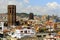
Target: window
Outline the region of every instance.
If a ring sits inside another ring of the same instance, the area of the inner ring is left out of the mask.
[[[37,37],[43,37],[41,35],[37,35]]]
[[[26,31],[23,32],[26,33],[27,33],[27,29]]]
[[[20,32],[23,33],[23,31]]]
[[[30,31],[27,32],[30,33]]]
[[[14,33],[13,31],[12,36]]]
[[[27,29],[32,29],[29,27],[27,27]]]
[[[0,27],[1,30],[3,28],[1,27]]]
[[[12,13],[14,13],[14,9],[12,9]]]
[[[0,38],[3,38],[4,35],[2,34],[0,34]]]
[[[54,40],[56,40],[55,38]]]
[[[7,8],[9,9],[9,13],[11,13],[11,8]]]
[[[46,37],[46,35],[43,35],[43,37]]]
[[[11,14],[11,10],[10,8],[10,12]]]
[[[11,8],[14,9],[14,8],[15,7]]]

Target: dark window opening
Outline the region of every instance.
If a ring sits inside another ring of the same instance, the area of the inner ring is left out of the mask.
[[[14,9],[12,9],[12,13],[14,13]]]
[[[23,33],[23,31],[20,32]]]
[[[31,24],[28,24],[28,26],[31,26]]]
[[[3,28],[1,27],[0,27],[1,30]]]
[[[41,35],[37,35],[37,37],[43,37]]]
[[[25,24],[27,24],[27,21],[25,21]]]
[[[8,23],[4,23],[4,26],[8,26]]]
[[[26,33],[27,33],[27,29],[26,31],[23,32]]]
[[[46,35],[43,35],[43,37],[46,37]]]
[[[11,9],[10,12],[11,14]]]
[[[13,31],[12,36],[14,33]]]
[[[0,37],[3,38],[3,34],[0,34]]]
[[[54,40],[56,40],[55,38]]]
[[[29,26],[27,29],[31,29]]]
[[[17,26],[20,25],[20,22],[18,21],[17,20],[15,25]]]

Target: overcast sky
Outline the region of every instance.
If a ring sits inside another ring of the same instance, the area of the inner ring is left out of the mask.
[[[7,6],[11,4],[17,5],[16,6],[17,12],[19,13],[24,12],[28,13],[32,12],[37,15],[42,15],[46,14],[47,16],[47,14],[52,15],[52,14],[56,15],[60,15],[60,0],[0,0],[0,13],[7,13]]]

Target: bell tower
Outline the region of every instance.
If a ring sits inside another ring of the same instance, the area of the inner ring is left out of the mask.
[[[16,21],[16,5],[8,5],[8,26],[15,25]]]

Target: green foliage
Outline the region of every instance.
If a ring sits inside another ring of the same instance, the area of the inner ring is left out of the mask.
[[[0,40],[3,40],[3,38],[0,38]]]
[[[46,28],[44,26],[43,28],[39,28],[39,32],[46,32]]]
[[[17,16],[24,17],[28,17],[30,15],[26,13],[16,13]]]

